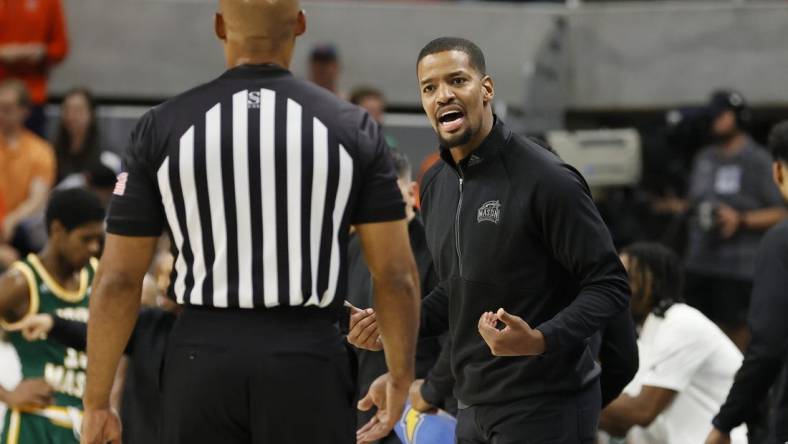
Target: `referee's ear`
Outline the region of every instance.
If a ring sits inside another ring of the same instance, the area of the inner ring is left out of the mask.
[[[294,35],[297,37],[303,35],[306,31],[306,14],[304,10],[300,9],[297,16],[295,31]]]
[[[222,41],[226,41],[226,29],[222,14],[217,12],[214,18],[214,28],[216,36]]]

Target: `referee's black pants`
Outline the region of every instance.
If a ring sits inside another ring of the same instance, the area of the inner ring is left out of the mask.
[[[547,396],[539,399],[531,399],[506,403],[463,407],[458,410],[456,435],[458,444],[592,444],[596,442],[596,435],[601,407],[600,387],[598,380],[577,393]]]
[[[334,318],[327,310],[300,308],[279,308],[267,310],[222,310],[186,308],[177,320],[170,337],[161,380],[163,403],[161,442],[168,444],[220,443],[225,444],[350,444],[355,443],[355,378],[348,352]]]

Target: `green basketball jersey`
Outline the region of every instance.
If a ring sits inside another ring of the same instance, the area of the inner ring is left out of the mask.
[[[82,408],[82,400],[86,379],[87,356],[85,352],[66,347],[51,339],[38,340],[29,342],[18,332],[9,332],[7,337],[18,353],[21,364],[23,379],[44,378],[54,391],[54,406]],[[97,264],[95,259],[80,272],[80,285],[78,290],[70,291],[63,288],[48,273],[37,256],[31,253],[23,260],[16,263],[12,266],[22,272],[28,282],[30,298],[29,314],[46,313],[70,320],[87,322],[88,314],[88,299]],[[0,321],[4,328],[13,326]]]

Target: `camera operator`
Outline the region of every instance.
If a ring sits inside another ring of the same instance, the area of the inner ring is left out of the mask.
[[[674,210],[686,212],[689,217],[686,262],[687,275],[686,296],[687,302],[699,309],[718,324],[743,351],[750,337],[746,327],[746,315],[749,304],[755,256],[759,241],[764,232],[788,215],[779,193],[771,178],[771,161],[767,152],[744,131],[750,113],[742,96],[735,91],[719,90],[713,93],[706,109],[709,122],[710,145],[699,152],[695,159],[690,179],[687,200],[674,202]]]

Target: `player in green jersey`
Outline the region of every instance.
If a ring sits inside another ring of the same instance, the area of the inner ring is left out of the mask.
[[[88,314],[88,298],[97,263],[95,256],[99,254],[103,237],[103,225],[104,211],[97,197],[82,188],[53,192],[45,211],[49,239],[40,254],[30,254],[25,259],[15,263],[0,279],[0,327],[8,332],[8,339],[17,351],[21,362],[23,380],[14,390],[0,386],[0,400],[10,406],[5,418],[0,444],[76,444],[81,419],[82,397],[85,384],[86,354],[47,339],[28,342],[15,330],[25,317],[40,313],[49,313],[62,318],[86,322]]]

